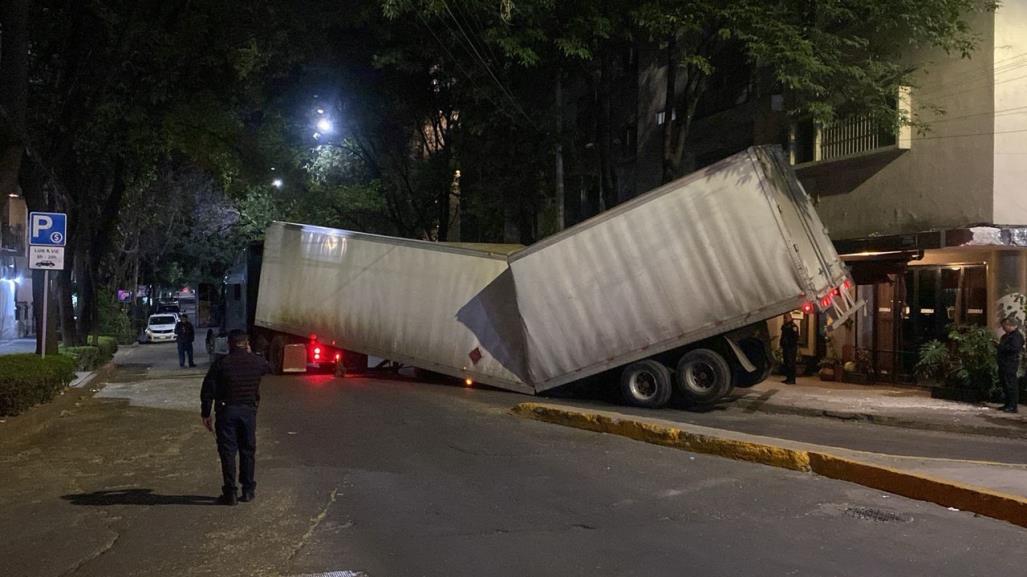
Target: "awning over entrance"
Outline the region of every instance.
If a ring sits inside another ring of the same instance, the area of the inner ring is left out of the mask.
[[[910,261],[920,260],[923,256],[923,250],[903,251],[873,252],[840,255],[849,267],[854,281],[857,285],[868,285],[880,283],[890,283],[891,280],[888,275],[896,275],[904,273]]]

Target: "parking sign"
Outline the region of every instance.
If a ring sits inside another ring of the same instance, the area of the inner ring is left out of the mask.
[[[29,244],[37,246],[65,246],[67,218],[65,213],[31,212],[29,216]]]

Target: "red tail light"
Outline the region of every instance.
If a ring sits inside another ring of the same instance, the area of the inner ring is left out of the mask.
[[[804,314],[812,314],[814,308],[812,303],[807,301],[807,302],[803,303],[801,309]]]
[[[336,353],[335,356],[335,360],[336,362],[340,361],[342,356],[341,353]]]
[[[321,353],[321,349],[319,346],[315,346],[313,350],[313,356],[314,360],[320,360]]]
[[[852,284],[851,280],[847,278],[843,283],[843,287],[848,290],[852,288]]]

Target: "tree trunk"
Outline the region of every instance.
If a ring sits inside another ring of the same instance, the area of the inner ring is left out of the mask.
[[[674,106],[676,99],[677,72],[678,68],[677,53],[677,41],[673,35],[668,38],[667,47],[666,81],[663,114],[664,119],[663,126],[663,147],[662,180],[663,184],[669,182],[677,177],[677,164],[675,154],[675,147],[674,128],[676,123]]]
[[[78,294],[77,334],[87,338],[92,329],[90,314],[90,304],[93,298],[93,292],[91,284],[91,276],[88,271],[89,265],[89,259],[83,243],[79,242],[74,255],[74,276],[77,282]]]
[[[600,170],[600,201],[599,211],[601,212],[612,207],[617,204],[617,193],[612,154],[612,108],[611,104],[612,92],[612,71],[611,58],[608,50],[602,54],[601,61],[599,96],[599,119],[597,132]]]
[[[0,25],[2,29],[0,48],[2,63],[0,67],[0,104],[4,112],[0,122],[0,199],[6,199],[8,195],[18,193],[18,177],[25,147],[25,130],[28,82],[28,59],[29,41],[28,26],[29,0],[4,0],[0,5]]]
[[[564,171],[563,140],[563,96],[562,75],[559,70],[556,75],[554,92],[555,108],[555,128],[554,167],[554,188],[556,216],[556,230],[561,232],[565,227],[565,194]]]
[[[59,311],[61,320],[62,334],[62,341],[65,346],[78,346],[82,344],[75,323],[75,314],[72,293],[72,271],[73,263],[69,261],[66,253],[65,269],[60,272],[58,285]]]

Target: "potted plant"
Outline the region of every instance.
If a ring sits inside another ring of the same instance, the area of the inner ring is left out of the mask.
[[[854,360],[846,362],[843,366],[844,374],[844,381],[849,382],[863,384],[869,383],[874,381],[874,373],[871,354],[869,350],[864,348],[857,348],[855,351]]]
[[[839,376],[842,371],[840,362],[836,359],[832,357],[824,357],[818,361],[818,375],[822,381],[835,381],[839,380]]]
[[[825,338],[825,356],[818,361],[818,374],[823,381],[835,381],[840,380],[842,373],[842,365],[834,349],[833,338],[828,334]]]
[[[926,343],[920,349],[916,372],[919,379],[932,386],[932,397],[971,402],[980,402],[996,396],[998,387],[997,366],[993,343],[993,335],[986,327],[972,326],[957,326],[950,330],[947,344],[937,340]]]

